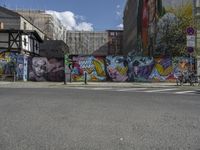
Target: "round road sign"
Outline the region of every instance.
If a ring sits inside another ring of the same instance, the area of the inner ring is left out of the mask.
[[[188,54],[189,53],[193,53],[194,52],[194,48],[192,47],[187,47]]]
[[[187,34],[190,35],[195,35],[195,29],[192,27],[188,27],[187,30]]]

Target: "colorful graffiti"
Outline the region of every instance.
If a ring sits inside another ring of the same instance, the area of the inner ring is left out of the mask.
[[[189,71],[190,67],[190,59],[185,57],[176,57],[172,59],[173,63],[173,73],[175,78],[177,78],[177,77],[180,73],[181,72],[185,72]],[[192,64],[194,63],[193,61]]]
[[[84,81],[84,73],[87,73],[87,80],[90,81],[105,81],[106,79],[105,65],[104,60],[102,57],[86,56],[87,57],[79,56],[75,56],[72,58],[73,62],[72,77],[73,81]]]
[[[23,55],[18,55],[17,60],[16,73],[17,71],[17,80],[20,80],[27,81],[27,77],[28,65],[28,57]]]
[[[155,60],[155,62],[154,67],[150,76],[149,75],[149,80],[156,81],[167,81],[174,80],[173,72],[172,61],[170,58],[157,58],[153,60]]]
[[[52,81],[57,82],[64,81],[64,65],[63,60],[61,60],[54,58],[48,59],[44,57],[34,57],[30,59],[29,64],[29,80],[34,81]]]
[[[74,56],[73,59],[73,64],[72,75],[73,81],[83,81],[84,79],[84,72],[87,72],[89,81],[104,81],[107,79],[108,81],[121,82],[130,81],[130,82],[153,81],[158,81],[156,82],[163,81],[175,81],[178,70],[180,71],[184,71],[184,70],[188,71],[189,62],[189,58],[180,57],[174,58],[172,59],[167,57],[167,58],[140,57],[135,57],[137,56],[132,57],[130,56],[126,57],[122,56],[108,56],[105,58],[98,58],[91,56]],[[94,62],[99,61],[98,64]],[[96,71],[98,67],[99,68],[98,71]],[[105,62],[106,64],[103,63]],[[96,75],[101,75],[99,76]]]
[[[72,56],[72,64],[70,68],[69,61],[65,60],[65,68],[67,65],[67,69],[66,73],[71,73],[72,77],[72,81],[84,81],[84,74],[87,73],[87,81],[105,81],[124,82],[128,81],[132,82],[149,81],[174,81],[180,73],[185,71],[194,70],[194,58],[183,57],[165,58],[142,57],[132,56],[134,57],[128,56],[129,57],[119,56],[96,57],[92,56]],[[17,74],[17,79],[26,81],[28,74],[28,79],[32,81],[55,81],[59,82],[64,81],[65,74],[64,73],[64,64],[63,60],[54,58],[48,59],[44,57],[34,57],[29,59],[29,62],[27,56],[21,55],[11,52],[7,52],[3,51],[0,56],[0,75],[6,74],[11,76],[15,71]],[[196,67],[199,69],[199,66]]]
[[[151,73],[154,66],[154,59],[151,57],[128,57],[128,66],[129,70],[128,73],[129,81],[147,81],[149,80],[149,76]]]
[[[123,82],[128,80],[128,63],[126,59],[126,57],[120,56],[107,56],[106,59],[106,67],[107,73],[109,77],[112,81],[119,81]]]
[[[0,50],[0,75],[13,75],[16,70],[15,71],[17,60],[17,56],[18,54],[14,52],[8,52],[4,50]]]
[[[65,69],[65,72],[64,70],[65,74],[65,81],[70,82],[71,80],[71,75],[70,77],[72,67],[72,63],[70,59],[68,54],[65,54],[64,59],[64,63],[65,67],[64,65]]]

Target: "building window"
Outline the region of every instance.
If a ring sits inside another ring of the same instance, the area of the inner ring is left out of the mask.
[[[23,22],[24,30],[28,29],[27,28],[27,25],[25,21],[24,24]]]
[[[40,50],[39,49],[39,46],[37,42],[36,44],[36,51]]]
[[[114,32],[110,32],[111,37],[112,36],[115,36],[115,33]]]
[[[27,40],[24,36],[24,46],[27,46]]]
[[[196,7],[200,7],[200,0],[196,0]]]

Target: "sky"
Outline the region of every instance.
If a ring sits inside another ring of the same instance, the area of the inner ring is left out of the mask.
[[[0,4],[1,6],[5,6],[10,9],[25,9],[44,10],[60,19],[66,27],[67,29],[71,30],[75,30],[102,31],[110,29],[118,29],[123,28],[122,24],[123,12],[126,1],[127,0],[0,0]]]

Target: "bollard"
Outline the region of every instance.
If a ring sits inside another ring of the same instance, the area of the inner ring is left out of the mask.
[[[72,83],[72,72],[70,70],[70,83]]]
[[[66,79],[67,81],[66,77],[66,73],[65,72],[64,84],[65,86],[67,84]]]
[[[84,72],[84,78],[85,76],[84,80],[84,83],[87,84],[87,72]]]
[[[13,82],[17,81],[16,80],[16,77],[15,72],[14,70],[13,78]]]

